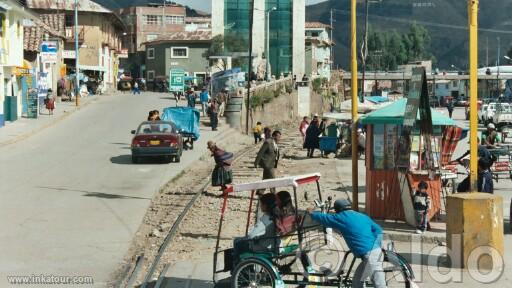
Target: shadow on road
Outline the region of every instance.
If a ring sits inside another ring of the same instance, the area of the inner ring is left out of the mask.
[[[76,192],[85,193],[81,196],[88,197],[94,197],[106,199],[136,199],[147,200],[151,200],[151,198],[138,197],[107,193],[101,192],[82,190],[65,188],[61,187],[50,187],[40,186],[36,188],[48,189],[50,190],[65,191]]]
[[[124,165],[130,165],[151,164],[168,164],[168,160],[167,162],[163,157],[147,157],[139,158],[139,163],[135,164],[132,162],[132,158],[131,155],[118,155],[120,156],[115,156],[110,158],[111,163],[115,164]]]
[[[409,253],[400,253],[400,255],[404,257],[410,264],[414,265],[431,266],[441,268],[451,268],[451,262],[449,257],[445,255],[431,255],[427,254]]]

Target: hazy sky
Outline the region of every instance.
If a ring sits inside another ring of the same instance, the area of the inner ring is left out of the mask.
[[[222,0],[173,0],[178,3],[187,5],[193,8],[206,12],[211,12],[211,5],[212,1],[224,1]],[[305,0],[307,5],[325,1],[327,0]]]

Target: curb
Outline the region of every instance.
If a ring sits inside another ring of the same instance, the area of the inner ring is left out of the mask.
[[[97,102],[99,98],[95,98],[90,100],[79,106],[74,108],[73,110],[64,112],[63,114],[55,118],[54,121],[48,123],[36,129],[31,130],[23,134],[17,136],[10,140],[0,142],[0,147],[4,147],[13,144],[37,134],[40,132],[45,130],[59,123],[71,115],[85,107],[94,102]]]
[[[391,231],[387,231],[383,228],[384,238],[384,239],[388,239],[397,242],[404,242],[421,241],[422,243],[433,244],[437,244],[446,243],[446,236],[438,237],[439,236],[427,235],[424,234],[422,235],[411,233],[405,234],[407,233],[399,233]]]

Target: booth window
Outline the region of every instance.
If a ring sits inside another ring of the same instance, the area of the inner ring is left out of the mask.
[[[398,125],[390,124],[378,124],[374,125],[373,136],[373,161],[372,165],[373,169],[378,170],[388,170],[396,168],[396,160],[398,144],[398,137],[400,130]]]

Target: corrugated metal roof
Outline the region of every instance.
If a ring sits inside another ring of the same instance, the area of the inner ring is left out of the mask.
[[[305,28],[320,28],[331,29],[331,26],[320,22],[306,22],[305,24]]]
[[[27,6],[32,9],[40,9],[61,10],[74,10],[74,1],[70,0],[27,0]],[[85,12],[108,13],[113,13],[106,8],[90,0],[79,0],[78,3],[79,7],[79,11]]]

